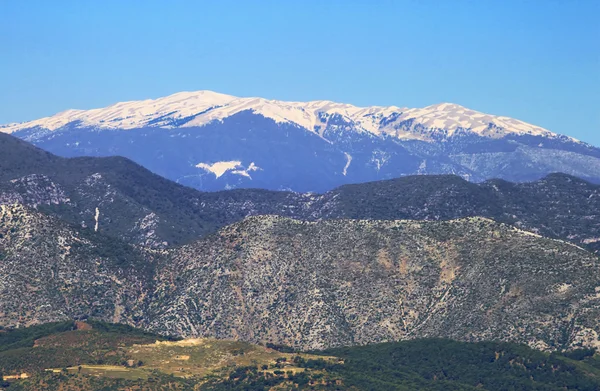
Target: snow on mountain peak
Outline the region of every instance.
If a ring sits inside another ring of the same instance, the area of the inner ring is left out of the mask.
[[[460,129],[467,130],[482,136],[493,137],[501,137],[507,134],[524,134],[544,136],[555,136],[555,134],[543,128],[514,119],[507,117],[482,113],[453,103],[441,103],[421,108],[409,109],[402,113],[401,119],[406,120],[413,119],[418,123],[426,128],[444,130],[450,136]]]
[[[508,117],[496,116],[475,111],[453,103],[441,103],[421,108],[377,107],[357,107],[352,105],[324,100],[304,102],[288,102],[254,97],[242,98],[206,90],[190,92],[181,92],[155,99],[121,102],[100,109],[84,110],[67,110],[52,116],[28,122],[0,126],[0,131],[10,133],[36,127],[52,131],[73,123],[80,127],[89,127],[113,129],[130,129],[146,127],[156,127],[169,128],[203,126],[213,121],[220,121],[234,114],[248,110],[280,123],[290,123],[321,134],[327,125],[328,118],[339,118],[353,126],[355,130],[367,132],[379,136],[385,134],[404,139],[418,139],[427,140],[431,137],[425,132],[415,132],[414,127],[418,125],[433,132],[442,132],[450,136],[460,129],[488,137],[501,137],[507,134],[524,134],[554,136],[554,134],[545,129]]]

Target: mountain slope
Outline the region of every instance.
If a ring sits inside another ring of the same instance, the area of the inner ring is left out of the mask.
[[[0,325],[13,326],[90,317],[140,326],[156,332],[191,337],[233,338],[251,342],[269,341],[304,348],[319,348],[425,337],[448,337],[463,340],[500,340],[521,342],[544,349],[597,345],[599,311],[600,261],[597,256],[571,244],[548,239],[482,218],[436,222],[400,221],[330,220],[310,223],[276,216],[253,216],[186,246],[165,250],[147,250],[124,244],[118,240],[67,225],[57,219],[18,205],[0,207],[0,264],[2,279],[0,298]]]
[[[203,190],[216,190],[245,187],[301,191],[326,191],[343,184],[386,179],[415,174],[456,174],[473,181],[498,178],[516,181],[534,180],[554,172],[561,172],[600,182],[600,150],[579,141],[515,119],[481,113],[453,104],[445,103],[418,109],[391,107],[360,107],[327,101],[287,102],[254,98],[240,98],[208,91],[178,93],[160,99],[118,103],[103,109],[66,111],[40,120],[0,127],[0,131],[11,133],[61,156],[100,156],[119,155],[127,157],[156,173],[183,184]]]
[[[91,237],[57,219],[19,205],[0,205],[0,309],[2,325],[27,325],[60,320],[92,316],[119,322],[131,322],[142,313],[144,297],[154,272],[152,263],[141,254],[115,239],[110,239],[97,234]]]
[[[227,197],[228,202],[241,198],[240,205],[231,212],[222,208],[222,203],[213,201],[214,197],[174,183],[150,172],[127,159],[118,157],[65,159],[50,154],[6,134],[0,135],[0,204],[20,203],[52,213],[73,224],[132,242],[156,247],[190,241],[217,228],[245,217],[249,213],[260,213],[260,198],[266,198],[265,203],[278,198],[283,205],[289,195],[282,193],[264,197],[262,191],[249,191],[242,194],[231,193]],[[243,209],[243,204],[258,198],[255,207],[247,211]],[[273,209],[269,208],[266,213],[274,213]],[[205,208],[207,202],[210,206]]]
[[[424,108],[372,107],[363,108],[330,101],[288,102],[258,98],[242,98],[210,91],[199,91],[195,92],[183,92],[152,100],[121,102],[105,108],[90,110],[68,110],[46,118],[19,124],[9,124],[2,127],[3,132],[11,133],[36,127],[53,131],[72,123],[106,129],[131,129],[147,127],[157,127],[172,128],[201,126],[216,120],[221,120],[241,112],[250,111],[280,123],[290,123],[318,133],[328,117],[337,117],[357,125],[361,131],[377,135],[381,134],[392,135],[401,139],[429,139],[431,135],[399,131],[396,125],[410,120],[433,133],[443,130],[450,136],[462,130],[467,130],[480,135],[488,134],[499,137],[509,134],[524,134],[556,137],[556,135],[545,129],[511,118],[480,113],[455,104],[445,103],[429,106]]]
[[[472,218],[442,222],[333,220],[310,223],[273,216],[256,216],[224,228],[216,234],[181,248],[168,251],[161,262],[155,295],[164,299],[150,305],[147,328],[188,336],[210,336],[258,342],[266,340],[297,347],[315,349],[329,346],[361,344],[393,340],[435,336],[466,340],[513,340],[544,348],[597,344],[599,308],[597,290],[600,286],[600,259],[572,244],[548,239],[482,218]]]
[[[600,186],[563,174],[553,174],[534,182],[512,183],[501,180],[491,180],[478,184],[470,183],[456,176],[417,176],[360,184],[343,186],[324,195],[318,208],[322,211],[319,218],[390,219],[445,220],[471,216],[482,216],[519,227],[548,237],[568,240],[595,251],[600,250]]]
[[[327,366],[329,371],[341,375],[345,384],[359,389],[412,390],[544,390],[552,391],[567,390],[590,391],[598,389],[599,356],[592,351],[585,350],[549,355],[518,345],[494,342],[464,343],[454,341],[435,339],[420,340],[347,348],[333,349],[323,352],[344,359],[344,365]]]

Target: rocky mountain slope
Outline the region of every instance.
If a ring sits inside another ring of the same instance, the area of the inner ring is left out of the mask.
[[[484,216],[554,238],[561,238],[596,251],[600,249],[600,186],[566,175],[554,174],[530,183],[511,183],[497,179],[475,184],[455,176],[413,176],[390,180],[343,186],[323,194],[308,194],[251,189],[243,189],[206,193],[179,185],[158,176],[126,159],[120,158],[87,158],[65,159],[50,154],[8,135],[0,135],[0,204],[17,202],[53,214],[70,223],[133,243],[154,247],[162,247],[186,243],[251,215],[273,214],[307,220],[341,218],[391,220],[398,219],[443,220],[472,216]]]
[[[512,183],[495,179],[478,184],[470,183],[456,176],[415,176],[355,185],[346,185],[323,195],[320,218],[388,219],[445,220],[471,216],[483,216],[549,237],[567,240],[597,252],[600,248],[600,186],[563,174],[552,174],[537,181],[521,183]]]
[[[153,331],[191,337],[198,336],[239,339],[252,342],[266,341],[304,348],[317,348],[436,336],[465,340],[503,340],[523,342],[544,349],[598,345],[600,262],[598,257],[572,244],[548,239],[479,217],[441,222],[340,220],[306,222],[275,216],[255,216],[225,227],[214,234],[180,248],[152,250],[131,246],[96,232],[74,227],[34,210],[15,204],[0,207],[1,325],[10,326],[88,317],[137,325]]]
[[[84,231],[76,229],[57,219],[19,205],[0,205],[0,325],[27,325],[53,321],[93,316],[117,322],[131,323],[143,314],[141,305],[154,272],[151,262],[147,262],[142,254],[115,239],[109,239],[98,234],[90,236]]]
[[[598,319],[600,315],[600,258],[572,244],[548,239],[482,218],[469,218],[444,222],[333,220],[310,223],[274,216],[257,216],[224,228],[214,235],[184,247],[167,252],[161,262],[161,273],[156,279],[155,301],[149,307],[149,328],[187,336],[212,336],[258,342],[266,340],[307,349],[437,336],[463,340],[512,340],[543,348],[598,344]]]
[[[242,98],[206,91],[180,93],[159,99],[118,103],[105,108],[90,110],[67,110],[54,116],[20,124],[10,124],[0,127],[0,131],[11,133],[61,156],[125,156],[158,174],[183,184],[203,190],[217,190],[248,187],[264,189],[324,192],[343,184],[394,178],[413,174],[454,174],[473,181],[501,178],[513,181],[535,180],[554,172],[561,172],[600,182],[600,150],[582,142],[515,119],[482,113],[454,104],[445,103],[416,109],[393,107],[360,107],[327,101],[303,102],[287,102],[257,98]]]

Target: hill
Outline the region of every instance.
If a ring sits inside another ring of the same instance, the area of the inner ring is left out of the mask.
[[[151,259],[119,240],[101,235],[91,235],[86,231],[73,227],[54,217],[15,204],[11,205],[0,205],[0,272],[2,279],[0,286],[0,324],[4,326],[26,325],[93,316],[117,322],[131,322],[143,313],[143,302],[154,271]]]
[[[312,376],[311,370],[297,364],[319,359],[324,362],[330,362],[333,358],[327,356],[302,353],[284,353],[270,348],[237,341],[205,339],[179,340],[149,333],[123,325],[95,321],[79,322],[65,321],[19,329],[7,329],[0,333],[0,371],[11,390],[63,390],[67,389],[86,390],[113,390],[140,387],[144,389],[213,389],[217,388],[234,389],[244,389],[260,371],[263,381],[255,381],[265,386],[307,384],[312,377],[324,382],[330,377],[321,370],[316,370]],[[227,388],[233,383],[237,383],[237,387]]]
[[[276,199],[283,203],[287,195],[250,191],[241,194],[233,192],[225,197],[207,195],[172,182],[152,173],[129,160],[119,157],[66,159],[52,155],[14,137],[0,133],[0,204],[20,203],[56,215],[69,223],[127,241],[153,247],[161,247],[190,241],[217,228],[242,218],[248,214],[261,212],[260,204]],[[223,208],[223,203],[231,203],[233,210],[229,211]],[[259,199],[247,209],[242,206],[255,200]]]
[[[600,251],[600,186],[568,175],[556,173],[533,182],[513,183],[496,179],[477,184],[472,183],[455,176],[414,176],[361,184],[343,186],[325,195],[321,201],[323,213],[318,215],[322,218],[387,219],[446,220],[472,216],[486,217],[546,236],[570,241],[594,251]]]
[[[344,379],[345,386],[351,389],[388,390],[545,390],[587,390],[591,391],[599,388],[600,363],[598,355],[592,350],[579,349],[575,351],[549,354],[540,352],[521,345],[493,342],[468,343],[436,339],[423,339],[419,340],[329,350],[322,353],[338,356],[344,361],[343,365],[324,364],[328,372],[334,373]]]
[[[146,327],[178,335],[241,339],[253,342],[267,341],[308,349],[437,336],[469,341],[495,339],[521,342],[546,349],[582,345],[593,346],[597,343],[598,296],[600,259],[594,255],[569,243],[549,239],[483,218],[471,218],[437,222],[415,221],[333,220],[306,222],[274,216],[256,216],[223,228],[216,234],[181,248],[169,250],[159,262],[155,296],[163,299],[149,306]]]

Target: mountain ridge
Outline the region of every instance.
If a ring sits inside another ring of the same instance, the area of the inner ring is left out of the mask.
[[[170,298],[159,307],[150,305],[152,323],[145,326],[153,330],[166,329],[171,333],[193,336],[214,336],[258,342],[264,339],[306,349],[318,349],[328,345],[351,345],[419,337],[439,336],[461,340],[514,339],[545,349],[560,345],[595,344],[596,282],[592,270],[600,266],[599,259],[578,246],[546,238],[483,218],[475,217],[449,221],[328,220],[308,222],[276,216],[254,216],[224,228],[210,237],[170,251],[170,256],[158,262],[166,268],[156,284],[158,297]],[[578,319],[565,340],[560,333],[569,317]],[[180,286],[169,284],[176,275]],[[563,300],[574,300],[569,306]]]
[[[0,151],[8,151],[0,166],[0,255],[3,280],[0,304],[5,325],[25,325],[64,319],[94,317],[180,335],[266,341],[310,349],[434,336],[472,340],[516,340],[545,350],[597,344],[600,279],[600,259],[591,252],[600,245],[600,186],[560,173],[532,183],[510,183],[499,179],[476,184],[455,176],[415,176],[364,184],[348,185],[322,195],[240,189],[207,194],[175,184],[124,158],[57,157],[9,135],[0,134]]]
[[[507,134],[527,134],[554,137],[559,136],[540,127],[507,117],[481,113],[453,103],[440,103],[421,108],[402,108],[394,106],[375,106],[361,107],[326,100],[301,102],[283,101],[255,97],[241,98],[205,90],[190,92],[180,92],[160,98],[135,101],[119,102],[103,108],[87,110],[66,110],[49,117],[27,122],[0,126],[0,131],[12,133],[29,128],[39,128],[53,131],[71,123],[77,123],[78,127],[88,126],[109,129],[129,129],[147,127],[177,128],[204,125],[212,121],[220,120],[243,111],[251,111],[278,122],[291,123],[321,135],[323,124],[323,116],[340,116],[357,124],[360,130],[376,136],[388,135],[401,139],[411,139],[432,140],[427,135],[402,131],[395,131],[391,124],[411,120],[431,130],[444,129],[448,131],[447,137],[457,132],[470,130],[474,133],[491,137],[501,137]]]

